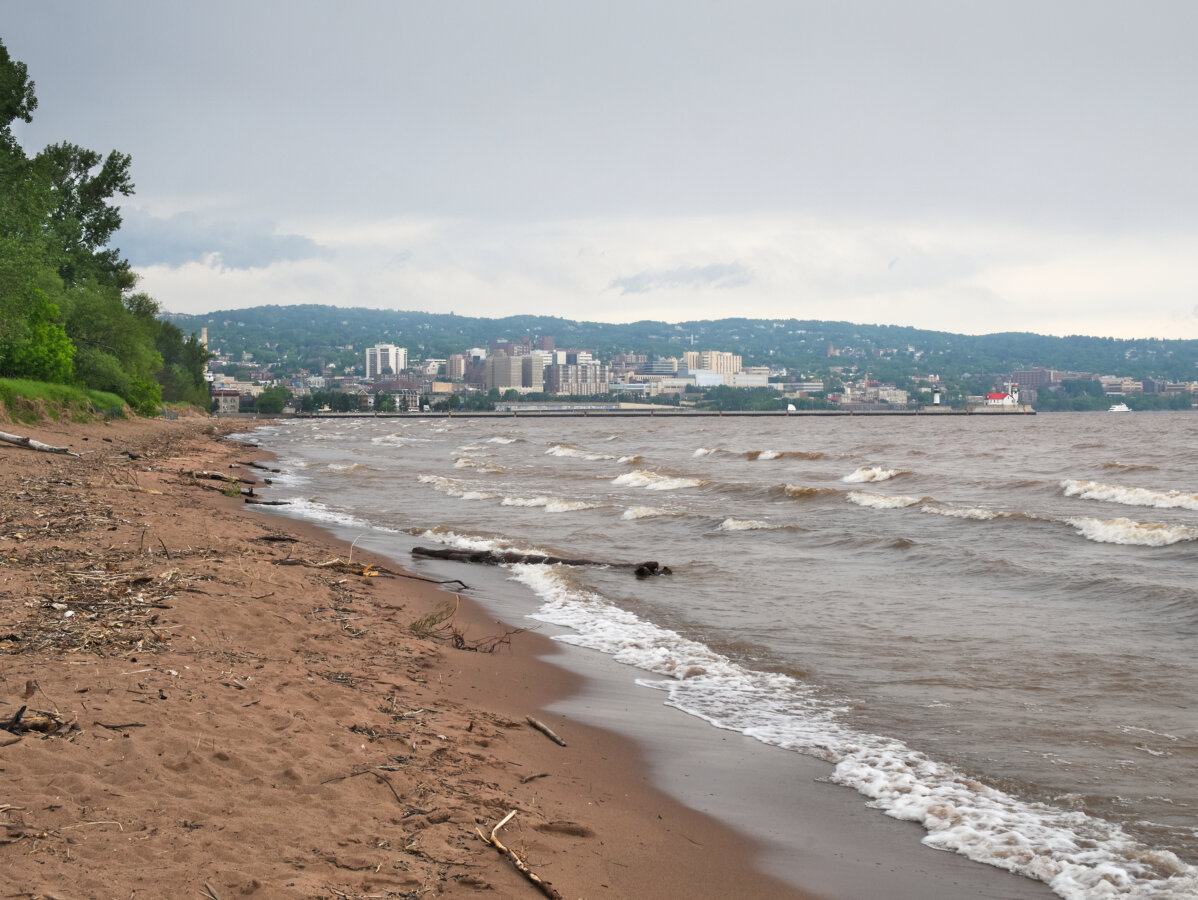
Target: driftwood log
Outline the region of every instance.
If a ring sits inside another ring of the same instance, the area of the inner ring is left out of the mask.
[[[28,437],[0,432],[0,441],[38,451],[79,457],[80,454],[72,452],[68,448],[49,445]]]
[[[410,551],[416,557],[495,565],[520,563],[524,564],[547,565],[597,566],[632,570],[638,578],[671,574],[673,570],[654,561],[638,563],[624,563],[582,558],[570,558],[508,550],[464,550],[452,548],[430,548],[417,546]]]

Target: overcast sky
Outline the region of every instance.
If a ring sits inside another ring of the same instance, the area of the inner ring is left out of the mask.
[[[115,242],[141,275],[141,286],[172,312],[198,312],[267,304],[320,303],[496,316],[531,312],[592,320],[796,317],[907,325],[968,333],[1023,330],[1054,334],[1198,338],[1198,4],[1188,0],[978,0],[728,0],[402,2],[398,0],[227,2],[0,0],[0,38],[35,80],[39,104],[34,123],[15,130],[28,152],[60,140],[132,154],[136,195],[121,202],[125,223]]]

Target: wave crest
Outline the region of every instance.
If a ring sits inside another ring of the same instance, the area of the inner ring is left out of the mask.
[[[1161,523],[1143,523],[1121,517],[1109,520],[1080,517],[1075,517],[1064,520],[1088,539],[1095,542],[1158,547],[1198,539],[1198,529],[1186,526]]]
[[[880,495],[858,491],[850,491],[847,495],[847,500],[861,506],[877,509],[893,509],[910,507],[924,502],[922,498],[906,496],[896,496]]]
[[[682,488],[701,486],[704,482],[700,479],[668,476],[647,470],[638,469],[615,478],[611,483],[618,485],[640,487],[651,490],[674,490]]]
[[[1065,496],[1136,506],[1141,506],[1165,509],[1179,508],[1198,511],[1198,493],[1188,493],[1175,490],[1169,491],[1159,491],[1141,488],[1126,487],[1082,480],[1068,480],[1060,482]]]
[[[876,466],[862,466],[850,474],[843,477],[842,481],[848,483],[864,483],[879,482],[889,480],[905,473],[899,469],[887,468]]]

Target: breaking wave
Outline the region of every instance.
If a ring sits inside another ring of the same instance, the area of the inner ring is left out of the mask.
[[[1010,514],[974,507],[950,507],[935,505],[924,505],[920,511],[947,517],[983,521],[1009,517]]]
[[[491,474],[501,474],[507,471],[504,467],[487,460],[480,461],[468,456],[463,456],[455,459],[454,467],[461,469],[474,469]]]
[[[350,463],[346,464],[336,463],[328,463],[327,469],[333,472],[348,472],[364,470],[369,471],[375,471],[372,467],[358,463]]]
[[[1158,547],[1198,539],[1198,529],[1186,526],[1161,523],[1143,523],[1124,518],[1105,520],[1082,517],[1075,517],[1064,520],[1088,539],[1095,542]]]
[[[600,461],[617,459],[614,455],[600,454],[592,454],[569,446],[558,444],[553,444],[545,453],[551,456],[583,459],[587,461]]]
[[[531,498],[504,497],[500,505],[516,507],[542,507],[548,512],[566,512],[601,508],[600,505],[590,503],[583,501],[573,501],[543,496]]]
[[[925,498],[905,496],[894,496],[880,495],[858,491],[850,491],[847,495],[847,500],[861,506],[877,509],[893,509],[910,507],[924,502]]]
[[[1162,491],[1105,484],[1093,481],[1075,480],[1068,480],[1060,482],[1066,496],[1133,506],[1140,506],[1167,509],[1177,508],[1198,511],[1198,493],[1190,493],[1178,491]]]
[[[625,520],[633,520],[645,518],[664,517],[672,517],[679,514],[658,508],[644,506],[628,507],[620,517]]]
[[[823,458],[825,454],[818,451],[787,451],[765,450],[750,450],[741,454],[749,459],[763,461],[785,458],[790,459],[804,459],[811,460]]]
[[[731,532],[759,530],[779,530],[788,529],[793,530],[796,526],[775,524],[756,520],[742,520],[729,517],[718,526],[718,530]]]
[[[612,484],[627,486],[640,487],[651,490],[674,490],[684,488],[701,486],[704,482],[700,479],[668,476],[646,470],[639,469],[619,476],[612,480]]]
[[[862,466],[850,474],[843,477],[842,481],[849,483],[864,483],[885,481],[906,473],[897,469],[874,466],[870,467]]]
[[[1198,870],[1169,851],[1155,850],[1131,838],[1118,825],[1080,812],[1022,800],[979,781],[894,739],[856,729],[843,722],[845,707],[822,698],[804,683],[788,674],[750,670],[705,645],[644,620],[597,594],[571,586],[558,570],[545,566],[513,565],[513,577],[535,591],[543,605],[531,617],[574,630],[553,639],[606,653],[618,661],[658,676],[638,679],[637,684],[665,692],[668,704],[718,727],[748,735],[764,743],[825,760],[835,766],[830,781],[856,790],[893,818],[919,823],[927,831],[923,843],[1047,883],[1061,897],[1078,900],[1099,896],[1133,898],[1194,896],[1198,889]]]
[[[456,480],[435,474],[420,474],[417,480],[421,483],[428,484],[440,492],[452,497],[469,500],[480,500],[499,499],[501,495],[488,492],[474,490],[466,487]]]

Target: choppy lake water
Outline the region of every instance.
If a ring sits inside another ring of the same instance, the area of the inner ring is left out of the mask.
[[[1198,587],[1198,475],[1193,468],[1198,416],[1185,413],[1115,415],[1098,413],[1027,417],[791,418],[334,419],[293,421],[256,431],[254,438],[281,458],[274,493],[308,518],[394,531],[410,543],[540,550],[563,556],[669,563],[675,575],[638,581],[615,569],[515,566],[509,572],[535,595],[532,616],[572,629],[557,639],[603,651],[638,669],[637,682],[661,690],[663,702],[721,727],[832,763],[834,781],[862,793],[887,814],[923,825],[926,843],[1047,882],[1061,897],[1198,897]]]

